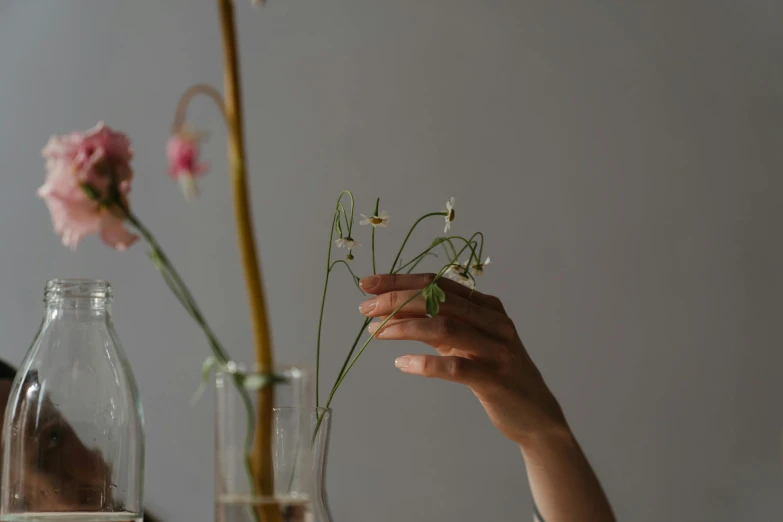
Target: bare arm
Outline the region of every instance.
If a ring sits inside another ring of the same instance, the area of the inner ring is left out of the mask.
[[[497,298],[474,292],[455,282],[441,279],[438,284],[448,296],[437,317],[427,317],[424,300],[420,297],[413,300],[394,316],[376,336],[380,340],[416,340],[431,345],[440,355],[410,355],[398,358],[395,363],[400,370],[410,374],[443,379],[467,385],[480,401],[494,425],[507,437],[518,444],[526,464],[535,503],[545,522],[613,522],[615,518],[598,480],[571,431],[557,401],[528,355],[511,320]],[[362,280],[362,288],[377,297],[363,303],[360,309],[368,317],[384,318],[431,281],[432,274],[371,276]],[[370,327],[373,332],[380,323],[374,323]]]

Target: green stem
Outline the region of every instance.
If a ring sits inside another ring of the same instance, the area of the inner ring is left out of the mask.
[[[388,273],[394,273],[396,265],[399,260],[402,253],[412,233],[419,223],[425,219],[429,217],[436,216],[444,216],[448,215],[444,212],[435,212],[426,214],[418,219],[412,226],[408,232],[403,242],[398,251],[391,268]]]
[[[409,274],[413,272],[420,263],[422,261],[429,255],[436,257],[438,256],[434,253],[428,252],[418,258],[413,265],[412,264],[406,273]]]
[[[458,261],[463,252],[469,247],[471,250],[471,260],[475,255],[475,248],[476,241],[473,239],[478,235],[482,235],[482,242],[483,240],[483,234],[479,232],[473,234],[469,240],[465,244],[459,252],[455,254],[450,263],[443,268],[441,270],[435,278],[436,282],[446,270],[453,266],[461,266]],[[475,279],[466,266],[465,268],[464,274],[475,282]]]
[[[349,219],[346,208],[341,202],[338,206],[342,214],[344,220],[346,224],[346,228],[348,231],[347,236],[350,237],[351,235],[350,228],[348,225]],[[337,228],[340,233],[342,233],[342,227],[338,218]]]
[[[444,242],[440,244],[442,244],[447,256],[449,255],[448,247],[452,248],[451,249],[451,255],[452,255],[456,256],[457,252],[455,247],[450,238],[445,238]]]
[[[338,373],[338,375],[329,397],[330,402],[343,375],[360,340],[362,335],[371,322],[371,318],[365,318],[359,330],[344,362]]]
[[[126,212],[127,219],[146,241],[154,254],[156,259],[160,261],[159,269],[165,281],[197,324],[202,328],[215,356],[224,364],[230,360],[227,352],[220,343],[205,319],[188,288],[152,234],[131,211]]]
[[[477,236],[481,236],[481,240],[479,250],[479,254],[477,260],[476,258],[477,263],[481,263],[481,259],[483,258],[484,236],[482,232],[475,232],[471,238],[471,239]]]
[[[146,241],[154,255],[151,256],[166,283],[188,313],[201,328],[213,353],[220,363],[224,366],[230,361],[229,356],[206,321],[190,291],[152,234],[134,214],[127,209],[123,209],[128,221]],[[244,443],[245,467],[250,481],[255,491],[257,486],[252,470],[251,453],[253,438],[255,427],[253,406],[248,392],[244,387],[238,375],[232,373],[232,381],[236,387],[247,413],[247,425]]]
[[[341,207],[345,216],[345,209],[341,202],[342,196],[347,194],[349,196],[351,203],[350,220],[346,214],[345,218],[346,220],[346,226],[348,230],[347,237],[351,237],[353,221],[354,221],[354,207],[355,203],[353,194],[349,191],[343,190],[338,197],[338,207]]]
[[[375,225],[371,223],[372,231],[371,230],[372,238],[372,243],[371,247],[372,257],[372,263],[373,275],[377,275],[376,264],[375,241]],[[374,217],[378,216],[379,208],[379,198],[376,198],[375,210],[373,215]]]
[[[316,354],[316,376],[315,391],[316,407],[320,407],[320,361],[322,330],[324,313],[330,273],[333,266],[331,260],[331,253],[335,226],[337,226],[342,237],[342,232],[340,228],[340,215],[341,208],[345,216],[345,208],[341,201],[343,196],[347,194],[350,198],[351,204],[350,220],[346,219],[346,226],[348,229],[348,235],[350,238],[354,214],[354,196],[350,191],[344,190],[339,194],[335,208],[335,212],[330,229],[330,235],[327,255],[326,272],[319,315],[317,335]]]
[[[345,369],[337,381],[324,407],[328,408],[338,388],[363,352],[372,340],[375,339],[377,332],[381,330],[401,309],[421,294],[423,290],[420,290],[395,309],[386,319],[382,321],[378,328],[363,345],[351,362]],[[369,319],[364,321],[369,323]]]
[[[357,277],[351,268],[348,262],[344,260],[338,260],[333,262],[330,266],[329,273],[333,269],[335,265],[339,264],[343,264],[347,268],[353,279],[356,286],[363,295],[367,295],[361,288],[359,282],[360,278]]]
[[[398,273],[413,263],[417,263],[426,255],[430,254],[431,250],[440,245],[444,245],[444,249],[446,248],[444,244],[449,243],[452,247],[453,251],[453,255],[457,255],[456,250],[451,242],[453,240],[459,240],[464,242],[467,244],[474,242],[472,238],[470,240],[460,236],[449,236],[441,239],[437,242],[431,245],[421,253],[408,262],[402,265],[391,273]],[[446,254],[448,257],[450,255],[447,249]],[[472,249],[475,255],[475,247]],[[475,237],[475,233],[473,237]]]
[[[368,326],[372,319],[368,318],[364,320],[364,321],[356,336],[351,348],[338,374],[337,380],[335,382],[329,395],[327,404],[324,408],[325,411],[329,406],[345,371],[364,331]],[[311,444],[314,443],[317,434],[321,424],[323,415],[319,415],[313,434]]]
[[[316,378],[315,389],[316,407],[320,407],[320,357],[321,345],[322,329],[329,278],[331,270],[331,252],[335,226],[335,222],[340,219],[339,208],[334,213],[333,221],[330,228],[330,235],[327,256],[326,272],[324,284],[319,315],[317,335],[316,354]],[[339,197],[338,204],[339,206]]]

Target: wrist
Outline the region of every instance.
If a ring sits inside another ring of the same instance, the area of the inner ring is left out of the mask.
[[[578,444],[573,433],[567,424],[564,420],[540,429],[528,433],[521,437],[516,441],[522,453],[526,458],[534,454],[554,450],[560,451],[578,447]]]

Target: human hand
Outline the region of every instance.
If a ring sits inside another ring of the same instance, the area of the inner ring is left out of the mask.
[[[424,298],[419,295],[403,306],[375,335],[378,340],[414,340],[423,342],[435,348],[439,355],[407,355],[396,359],[395,364],[404,373],[447,380],[467,385],[479,400],[493,423],[504,435],[524,448],[530,442],[551,434],[566,435],[570,433],[561,408],[529,356],[513,324],[499,299],[470,289],[453,281],[441,278],[437,283],[447,296],[436,317],[428,317]],[[386,318],[400,306],[433,281],[434,274],[369,276],[361,280],[362,290],[377,297],[361,303],[360,312],[371,318]],[[370,324],[371,333],[379,329],[380,322]]]

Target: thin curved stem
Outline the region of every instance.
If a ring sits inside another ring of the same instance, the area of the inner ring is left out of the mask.
[[[475,258],[477,263],[481,263],[481,259],[483,256],[484,238],[484,234],[481,232],[475,232],[470,238],[471,243],[476,243],[475,238],[479,235],[481,239],[479,248],[479,252],[478,256],[476,255],[475,248],[472,250],[472,254],[473,258]]]
[[[394,273],[396,265],[399,260],[402,253],[412,233],[419,223],[425,219],[429,217],[436,216],[444,216],[448,215],[444,212],[435,212],[426,214],[418,219],[412,226],[408,232],[401,246],[398,251],[391,268],[389,273]]]
[[[376,229],[375,225],[371,223],[372,231],[371,230],[372,238],[371,252],[372,254],[372,265],[373,275],[377,275],[376,264],[375,241],[375,235]],[[378,216],[379,208],[379,203],[380,199],[376,197],[376,202],[373,216]]]
[[[471,236],[471,240],[479,235],[481,238],[478,257],[477,256],[476,260],[477,263],[481,263],[481,259],[483,258],[484,236],[485,235],[481,232],[476,232]]]
[[[344,217],[347,230],[347,237],[351,237],[353,221],[354,221],[354,210],[355,202],[353,194],[349,190],[344,190],[338,195],[337,205],[337,209],[342,211]],[[350,214],[350,218],[344,206],[341,201],[344,195],[348,195],[350,199],[351,205]],[[338,227],[342,235],[342,231],[338,219]]]
[[[335,265],[339,264],[343,264],[347,269],[351,275],[354,281],[354,283],[358,290],[364,295],[367,295],[361,288],[359,284],[359,279],[355,274],[346,260],[336,260],[336,261],[332,262],[329,271],[331,272]]]
[[[167,284],[186,310],[203,330],[206,336],[215,356],[224,364],[229,361],[228,353],[223,347],[206,321],[192,295],[177,271],[161,247],[152,234],[132,212],[125,210],[126,219],[140,234],[148,244],[154,255],[154,259]]]
[[[421,294],[423,290],[420,290],[404,302],[398,307],[380,324],[378,328],[363,345],[351,362],[342,373],[335,385],[324,407],[324,408],[328,408],[338,388],[363,352],[372,340],[375,339],[377,332],[381,330],[401,309]]]
[[[348,195],[351,201],[351,222],[353,219],[354,199],[353,194],[349,191],[343,190],[338,196],[331,226],[327,256],[326,272],[319,315],[316,346],[316,379],[315,388],[316,407],[320,407],[320,362],[322,330],[326,299],[328,288],[330,273],[334,265],[331,261],[331,255],[335,226],[342,237],[342,231],[340,225],[341,209],[346,218],[346,225],[348,228],[348,234],[350,237],[350,223],[347,219],[347,215],[342,201],[343,195]],[[348,267],[352,274],[352,270]]]
[[[416,260],[414,264],[409,267],[406,273],[409,274],[413,272],[422,260],[423,261],[426,257],[427,256],[432,256],[437,257],[437,255],[431,252],[428,252],[420,256],[418,260]]]
[[[199,95],[204,95],[213,101],[217,107],[227,127],[229,123],[226,112],[223,96],[219,91],[210,85],[206,84],[197,84],[188,88],[181,96],[178,102],[172,127],[172,134],[179,132],[185,122],[188,108],[192,99]]]
[[[204,317],[192,295],[182,279],[153,235],[134,214],[127,209],[123,209],[129,223],[137,230],[147,243],[152,253],[151,257],[166,283],[188,313],[201,328],[216,359],[223,365],[229,362],[228,353],[219,341]],[[248,415],[248,420],[244,442],[245,462],[249,478],[254,485],[254,478],[251,465],[251,452],[253,435],[255,427],[252,403],[249,393],[244,387],[238,375],[232,375],[232,380],[239,394]]]
[[[418,262],[424,256],[428,255],[431,251],[433,249],[440,245],[444,245],[447,243],[452,247],[454,255],[456,255],[456,250],[451,242],[453,240],[460,240],[466,243],[474,242],[472,239],[468,240],[461,236],[449,236],[441,239],[437,242],[431,245],[421,253],[392,272],[393,273],[398,273],[413,263]],[[450,255],[448,251],[446,251],[446,256]],[[475,253],[475,248],[473,250]]]
[[[349,220],[348,214],[347,211],[342,203],[338,203],[338,208],[342,211],[342,215],[344,220],[346,224],[346,230],[348,230],[347,235],[349,237],[351,236],[350,227],[348,226]],[[342,235],[342,228],[338,219],[338,230]]]
[[[366,318],[363,322],[345,359],[338,373],[338,376],[330,392],[328,405],[330,404],[333,396],[342,379],[344,373],[351,360],[351,358],[357,347],[363,333],[370,323],[372,319]]]
[[[339,220],[339,210],[336,209],[330,229],[330,233],[327,256],[326,272],[320,308],[317,333],[316,352],[316,378],[315,389],[316,407],[320,407],[320,359],[321,345],[322,329],[324,313],[330,273],[332,268],[331,261],[331,254],[335,225],[335,221]]]

